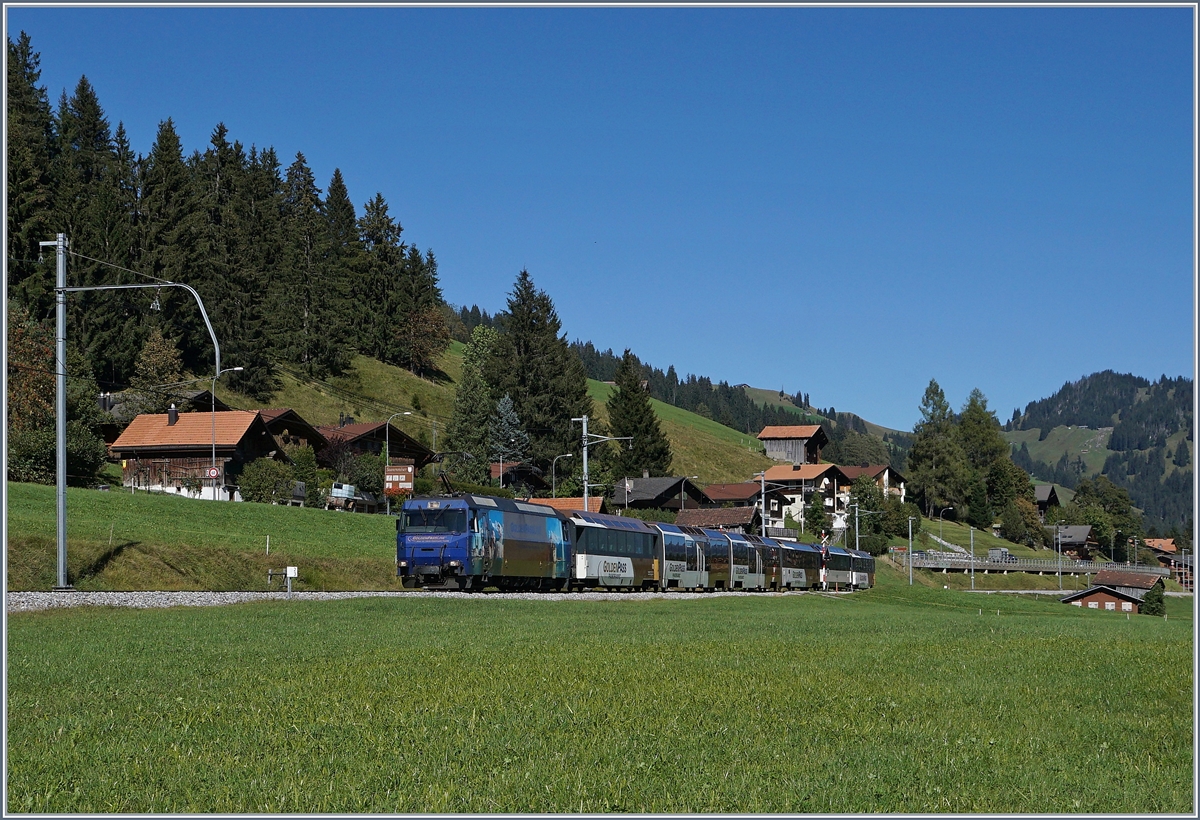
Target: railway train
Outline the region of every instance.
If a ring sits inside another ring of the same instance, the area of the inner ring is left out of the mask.
[[[564,512],[529,501],[465,494],[455,496],[410,498],[404,502],[397,518],[397,574],[403,586],[471,591],[492,587],[504,590],[546,590],[569,591],[597,588],[631,590],[846,590],[870,588],[874,584],[875,558],[864,552],[703,528],[644,522],[640,519],[579,511]]]

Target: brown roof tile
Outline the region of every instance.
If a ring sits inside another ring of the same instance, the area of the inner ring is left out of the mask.
[[[713,528],[743,526],[750,524],[757,515],[757,507],[735,507],[733,508],[701,509],[686,509],[679,512],[676,517],[675,524],[679,526],[708,527]]]
[[[766,478],[767,482],[814,480],[823,476],[831,470],[841,472],[837,465],[827,464],[804,464],[793,467],[789,465],[780,465],[769,468],[766,472]]]
[[[759,496],[761,489],[760,483],[752,482],[744,482],[740,483],[724,483],[710,484],[705,487],[705,493],[713,502],[738,501],[743,501]]]
[[[567,497],[565,498],[541,498],[531,499],[531,503],[541,504],[562,511],[584,510],[582,497]],[[604,504],[605,499],[600,496],[588,496],[588,512],[600,513],[606,511]]]
[[[1149,589],[1162,580],[1160,576],[1140,573],[1105,569],[1097,572],[1093,579],[1093,585],[1128,587],[1143,589]]]
[[[168,425],[168,414],[143,414],[136,416],[111,446],[114,451],[137,448],[160,447],[192,447],[200,445],[213,445],[214,425],[216,446],[237,446],[258,416],[254,411],[226,411],[213,414],[200,412],[180,413],[175,425]]]

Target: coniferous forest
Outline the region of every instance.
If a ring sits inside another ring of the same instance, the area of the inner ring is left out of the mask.
[[[230,387],[255,398],[266,398],[276,389],[276,364],[287,363],[319,378],[342,371],[354,351],[421,373],[449,343],[449,312],[442,299],[435,254],[405,240],[401,223],[378,192],[357,209],[338,169],[322,186],[301,154],[282,160],[271,147],[244,146],[218,122],[205,148],[186,153],[170,118],[161,122],[148,154],[135,153],[120,122],[114,128],[86,76],[53,106],[40,82],[39,57],[25,33],[8,42],[9,303],[40,321],[53,313],[54,256],[40,253],[38,243],[63,232],[69,240],[69,285],[146,284],[158,279],[187,283],[200,293],[221,345],[223,364],[245,368],[228,376]],[[77,293],[68,300],[70,341],[103,390],[117,390],[131,383],[138,354],[155,327],[179,347],[185,369],[198,373],[211,372],[211,343],[194,300],[181,288]]]

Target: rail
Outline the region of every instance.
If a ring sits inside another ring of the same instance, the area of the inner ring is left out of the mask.
[[[983,571],[1059,572],[1074,574],[1093,574],[1103,570],[1169,577],[1169,568],[1069,559],[1064,559],[1060,562],[1056,559],[1023,559],[995,560],[977,557],[973,559],[970,555],[960,556],[939,555],[935,557],[914,557],[912,561],[913,569],[940,569],[960,571],[970,571],[973,565],[976,572]]]

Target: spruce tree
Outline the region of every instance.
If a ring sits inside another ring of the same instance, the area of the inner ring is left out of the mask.
[[[365,206],[363,215],[358,221],[358,231],[365,253],[361,274],[355,281],[351,299],[357,306],[352,339],[363,354],[388,362],[389,349],[393,346],[393,317],[407,308],[399,304],[395,284],[406,247],[401,242],[402,226],[389,215],[387,202],[379,192]]]
[[[922,419],[915,425],[913,444],[908,456],[908,476],[916,494],[923,500],[927,517],[935,517],[940,509],[962,503],[964,486],[968,470],[965,453],[955,434],[953,414],[937,381],[932,378],[922,398],[921,409]]]
[[[537,290],[528,271],[522,269],[507,302],[507,310],[499,316],[502,332],[489,358],[488,374],[493,374],[493,397],[509,395],[530,436],[530,452],[533,463],[547,471],[554,456],[568,452],[580,454],[578,431],[572,430],[571,419],[591,413],[592,404],[587,392],[587,381],[582,362],[560,334],[561,324],[550,298],[544,291]]]
[[[825,508],[823,494],[815,491],[810,497],[804,512],[804,520],[806,536],[811,539],[817,539],[830,528],[831,520]]]
[[[529,449],[529,437],[522,426],[511,397],[506,394],[497,404],[488,422],[488,457],[491,462],[503,462],[509,464],[521,463],[527,460]]]
[[[619,446],[614,456],[613,472],[618,475],[638,477],[647,469],[651,476],[669,476],[672,454],[669,440],[663,433],[647,392],[642,386],[642,370],[640,363],[630,350],[626,349],[616,372],[615,382],[616,388],[608,400],[607,405],[611,435],[615,437],[633,436],[629,446]]]
[[[53,312],[54,259],[39,264],[39,242],[53,238],[51,159],[54,149],[53,118],[45,87],[40,85],[40,55],[33,51],[29,35],[21,31],[17,42],[7,39],[7,180],[7,282],[9,298],[26,306],[36,320],[49,315]]]
[[[457,386],[453,414],[446,433],[445,449],[470,454],[470,459],[459,456],[452,457],[450,465],[459,480],[482,484],[488,480],[489,448],[489,422],[493,408],[484,369],[492,347],[499,335],[491,328],[479,324],[472,331],[471,340],[464,349],[462,374]]]

